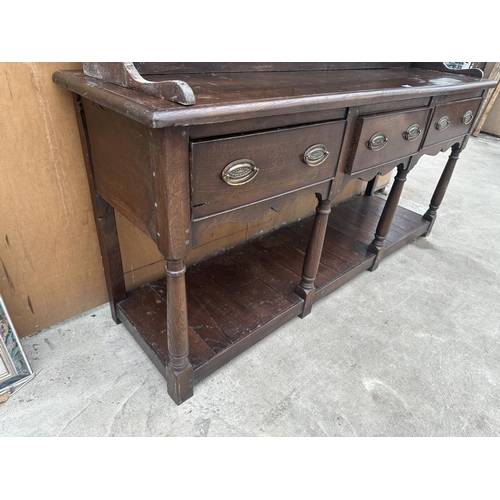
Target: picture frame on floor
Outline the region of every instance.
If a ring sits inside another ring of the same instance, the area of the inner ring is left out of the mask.
[[[8,392],[12,393],[33,378],[34,374],[23,349],[2,297],[0,295],[0,395]]]

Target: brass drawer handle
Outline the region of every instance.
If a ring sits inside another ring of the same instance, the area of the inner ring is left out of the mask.
[[[413,124],[408,127],[408,128],[403,134],[404,139],[410,141],[412,141],[416,139],[420,136],[421,132],[421,127],[417,124]]]
[[[374,151],[378,151],[382,149],[387,144],[388,140],[387,136],[384,133],[380,132],[375,134],[371,137],[366,145],[367,147],[368,148]]]
[[[311,146],[306,150],[301,158],[303,162],[310,166],[314,167],[319,165],[323,163],[327,158],[330,154],[325,145],[321,144],[316,144]]]
[[[435,125],[435,128],[440,131],[441,131],[447,128],[450,124],[451,123],[449,118],[446,116],[442,116]]]
[[[472,111],[468,110],[463,116],[462,118],[462,122],[467,125],[471,123],[474,117],[474,115]]]
[[[239,159],[228,164],[223,170],[221,174],[222,179],[228,184],[234,186],[244,185],[254,179],[259,170],[254,161],[247,159]]]

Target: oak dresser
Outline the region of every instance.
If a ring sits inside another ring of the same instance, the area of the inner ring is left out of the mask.
[[[73,92],[113,318],[123,323],[165,378],[169,395],[178,405],[193,395],[194,385],[292,318],[312,313],[314,303],[363,271],[377,269],[381,259],[416,238],[429,235],[461,151],[466,145],[487,92],[498,83],[483,79],[480,70],[454,71],[439,63],[84,63],[83,71],[56,71],[53,82]],[[247,242],[186,269],[185,260],[191,250],[199,245],[205,233],[219,224],[255,221],[271,210],[280,210],[313,193],[318,200],[316,215]],[[127,293],[125,286],[114,208],[154,241],[165,259],[166,276]],[[419,215],[397,205],[406,178],[422,156],[452,149],[427,211]],[[332,201],[354,177],[368,182],[366,194],[332,207]],[[395,169],[396,175],[387,200],[372,195],[377,177]]]

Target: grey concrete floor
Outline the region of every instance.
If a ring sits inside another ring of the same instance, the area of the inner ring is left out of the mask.
[[[24,339],[23,345],[37,377],[0,406],[0,436],[460,436],[500,436],[500,195],[500,139],[483,134],[471,139],[459,161],[433,231],[427,239],[419,238],[383,261],[376,272],[362,274],[316,304],[311,315],[303,320],[296,318],[195,387],[195,396],[178,407],[167,396],[166,383],[123,326],[112,323],[107,304]],[[423,214],[449,153],[441,153],[434,157],[425,157],[409,176],[400,204]]]

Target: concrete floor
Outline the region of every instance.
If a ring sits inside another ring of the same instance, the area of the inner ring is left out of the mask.
[[[483,134],[472,139],[461,157],[431,236],[411,243],[382,262],[377,272],[362,274],[314,306],[313,313],[303,320],[296,318],[195,387],[195,396],[178,407],[167,396],[166,383],[123,326],[112,323],[107,304],[22,340],[33,369],[39,374],[0,407],[0,436],[500,436],[500,195],[500,139]],[[425,157],[409,175],[401,205],[424,213],[448,154],[441,153],[435,157]]]

